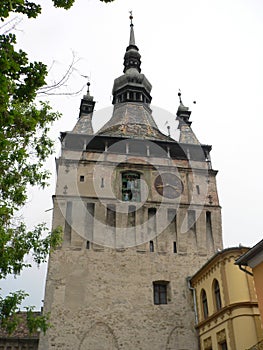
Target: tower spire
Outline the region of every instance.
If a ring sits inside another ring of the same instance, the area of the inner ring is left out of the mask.
[[[141,73],[141,63],[139,50],[135,43],[133,16],[130,10],[130,33],[129,44],[126,50],[124,58],[124,74],[114,80],[113,90],[112,90],[114,110],[111,119],[98,131],[98,135],[117,136],[146,139],[169,140],[172,138],[161,133],[157,125],[154,120],[150,107],[151,97],[151,90],[152,86],[144,74]]]
[[[132,68],[135,68],[140,74],[141,70],[140,66],[141,64],[141,59],[140,61],[141,55],[139,54],[139,50],[135,43],[134,27],[132,11],[130,11],[130,17],[129,15],[130,23],[130,34],[129,45],[126,49],[126,52],[124,58],[124,68],[123,72],[126,73],[126,71]]]
[[[135,38],[133,26],[133,21],[132,23],[133,18],[132,11],[130,11],[130,16],[129,18],[131,22],[130,25],[130,35],[129,46],[132,46],[130,45],[136,46],[135,43]]]

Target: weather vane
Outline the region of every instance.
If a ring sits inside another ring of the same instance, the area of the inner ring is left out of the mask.
[[[132,27],[133,23],[132,22],[133,18],[132,11],[129,11],[130,15],[129,18],[131,22],[130,26],[131,25]]]

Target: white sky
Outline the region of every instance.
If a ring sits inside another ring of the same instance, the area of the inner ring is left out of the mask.
[[[30,20],[25,19],[19,24],[18,45],[29,54],[30,60],[40,60],[51,66],[50,81],[59,77],[71,61],[73,50],[79,59],[66,91],[76,91],[87,82],[80,74],[91,76],[91,92],[97,102],[95,107],[98,112],[94,117],[94,126],[96,130],[110,117],[107,110],[99,111],[111,105],[110,97],[114,79],[122,74],[124,53],[129,39],[129,10],[133,10],[136,43],[142,56],[142,71],[152,84],[152,104],[170,112],[169,122],[173,137],[176,126],[174,118],[178,105],[177,91],[181,88],[183,103],[192,109],[192,127],[201,143],[213,145],[211,153],[213,168],[220,170],[217,177],[220,202],[222,207],[224,247],[243,245],[252,246],[262,238],[263,226],[263,213],[262,202],[263,194],[262,175],[263,167],[262,163],[263,93],[263,4],[262,0],[170,0],[158,1],[136,0],[117,0],[109,5],[96,0],[77,0],[73,8],[68,11],[53,8],[51,1],[47,0],[39,18]],[[30,226],[43,221],[50,223],[52,211],[44,212],[52,207],[51,195],[55,193],[55,175],[50,186],[46,191],[34,190],[30,192],[30,199],[23,214]],[[53,107],[64,115],[52,128],[52,136],[56,141],[60,131],[71,130],[77,121],[81,95],[75,97],[59,96],[49,97]],[[17,289],[27,289],[32,295],[26,302],[40,307],[43,296],[45,266],[39,270],[27,271],[14,281],[10,278],[3,286],[4,293],[10,287]],[[158,114],[156,121],[160,128],[165,130],[164,126],[165,120]],[[54,155],[46,165],[55,174]],[[60,146],[57,140],[56,146],[58,156]],[[191,104],[193,100],[197,101],[196,105]]]

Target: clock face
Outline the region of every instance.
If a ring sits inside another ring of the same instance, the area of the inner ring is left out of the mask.
[[[183,184],[181,180],[174,174],[170,173],[164,173],[156,177],[154,185],[157,192],[164,197],[172,199],[175,198],[179,197],[183,191]]]

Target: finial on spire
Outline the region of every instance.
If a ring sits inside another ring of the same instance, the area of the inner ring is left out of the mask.
[[[131,21],[130,26],[133,26],[133,21],[132,23],[133,18],[132,11],[129,11],[130,15],[129,17],[130,21]]]
[[[180,104],[184,104],[182,103],[181,94],[181,90],[179,89],[178,95]]]
[[[182,122],[188,125],[189,127],[191,124],[191,122],[189,120],[191,113],[191,111],[189,111],[189,107],[184,106],[183,102],[182,101],[181,94],[181,90],[179,89],[178,95],[180,104],[178,108],[177,113],[176,112],[177,118],[175,119],[179,120],[179,124],[178,128],[180,129]]]
[[[132,11],[129,11],[130,15],[129,17],[131,22],[130,25],[130,35],[129,46],[136,46],[135,43],[134,29],[133,28],[134,26],[132,21],[133,19]]]
[[[171,126],[167,125],[168,134],[169,138],[171,136],[170,133],[170,127]]]
[[[88,80],[87,85],[86,83],[87,87],[87,91],[85,95],[83,97],[84,100],[89,101],[93,101],[93,96],[90,95],[90,88],[91,82],[90,84],[89,78],[87,75],[86,77]]]

